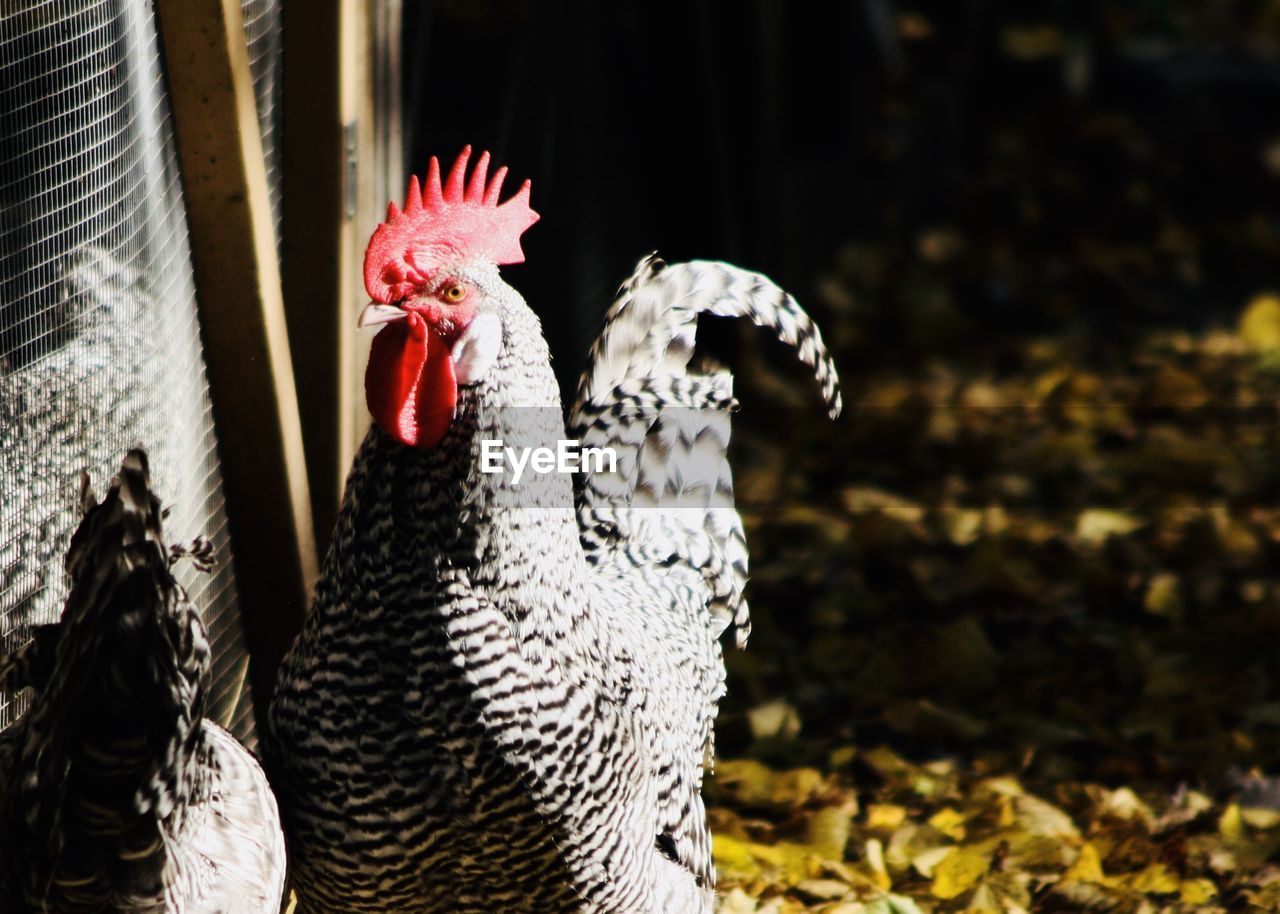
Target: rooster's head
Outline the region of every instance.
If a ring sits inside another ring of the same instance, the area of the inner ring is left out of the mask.
[[[507,168],[501,168],[488,180],[489,153],[482,153],[469,178],[466,173],[471,151],[469,145],[461,152],[442,186],[439,161],[432,157],[424,186],[412,177],[403,209],[391,203],[386,220],[374,233],[367,248],[364,267],[365,286],[372,300],[360,315],[360,326],[385,325],[373,341],[366,377],[366,397],[372,416],[382,429],[404,444],[432,448],[447,432],[456,406],[458,385],[479,382],[501,350],[503,328],[485,290],[496,281],[496,266],[524,261],[519,236],[539,218],[529,207],[530,184],[528,180],[505,204],[498,201]]]

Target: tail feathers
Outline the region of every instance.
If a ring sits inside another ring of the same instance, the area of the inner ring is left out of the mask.
[[[629,378],[685,375],[694,351],[697,316],[702,313],[750,319],[754,324],[774,331],[779,340],[795,348],[801,361],[813,370],[832,418],[837,418],[843,408],[836,369],[825,347],[820,330],[795,299],[764,275],[721,262],[697,261],[667,266],[655,253],[641,260],[632,276],[619,288],[578,389],[578,401],[599,399]]]
[[[593,561],[621,552],[629,561],[648,564],[681,563],[700,570],[709,588],[712,625],[717,634],[732,625],[739,647],[744,645],[750,630],[749,614],[743,595],[748,566],[744,531],[734,505],[732,475],[727,460],[731,413],[736,407],[729,373],[690,374],[699,313],[748,318],[796,348],[801,361],[813,368],[832,418],[842,410],[837,375],[817,327],[794,299],[766,277],[724,263],[694,262],[669,266],[652,255],[642,260],[631,278],[621,288],[593,351],[570,418],[570,427],[584,448],[612,448],[617,456],[616,472],[590,472],[579,478],[578,505],[585,549]]]
[[[118,556],[126,570],[142,567],[166,555],[162,527],[163,512],[158,498],[151,490],[149,467],[145,452],[134,448],[126,454],[119,473],[113,480],[107,496],[98,504],[86,473],[81,477],[81,504],[84,516],[80,525],[72,536],[65,561],[66,570],[74,585],[81,583],[83,569],[91,562],[103,572],[110,574],[116,571],[114,559]]]
[[[660,565],[677,562],[699,570],[708,586],[711,623],[716,637],[732,624],[739,644],[744,644],[751,628],[747,608],[742,596],[748,569],[745,536],[734,505],[731,469],[725,456],[730,434],[729,412],[734,406],[731,376],[723,373],[712,376],[646,379],[622,383],[607,409],[586,403],[577,412],[575,433],[584,448],[610,447],[617,456],[616,472],[592,472],[580,481],[579,514],[589,555],[620,548],[632,564]]]
[[[17,766],[9,783],[29,839],[27,894],[60,911],[98,910],[126,887],[144,897],[163,890],[167,874],[166,837],[181,834],[187,808],[208,792],[207,750],[201,733],[210,653],[200,620],[170,572],[159,500],[152,491],[145,453],[131,450],[100,504],[85,484],[82,500],[87,512],[72,537],[65,561],[72,585],[60,623],[47,634],[38,633],[28,658],[13,667],[18,682],[38,687],[32,707],[19,723],[23,731]]]

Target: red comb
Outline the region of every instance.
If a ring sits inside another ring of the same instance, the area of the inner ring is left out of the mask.
[[[366,289],[373,300],[388,304],[405,297],[426,281],[433,271],[445,261],[458,258],[486,260],[499,265],[524,262],[519,236],[540,218],[529,206],[531,183],[527,180],[511,198],[499,206],[498,199],[507,170],[504,166],[488,181],[489,153],[483,151],[468,181],[465,176],[472,149],[469,145],[461,151],[442,188],[438,158],[432,156],[424,188],[420,188],[417,176],[411,178],[403,210],[390,203],[386,220],[374,231],[365,254],[364,273]]]

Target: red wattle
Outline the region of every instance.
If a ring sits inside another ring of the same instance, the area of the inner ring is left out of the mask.
[[[431,448],[442,439],[450,426],[457,400],[457,385],[449,350],[445,343],[429,330],[420,316],[411,312],[407,318],[385,326],[373,340],[365,380],[367,404],[374,419],[383,430],[406,445]]]

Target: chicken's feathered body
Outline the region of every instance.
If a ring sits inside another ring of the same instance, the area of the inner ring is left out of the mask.
[[[552,447],[567,436],[557,388],[537,318],[488,263],[448,264],[446,290],[464,284],[479,301],[480,317],[502,328],[492,365],[468,350],[468,332],[448,340],[459,382],[452,422],[432,446],[416,446],[420,426],[400,424],[410,408],[382,410],[393,426],[370,430],[348,480],[335,535],[305,627],[282,666],[265,744],[288,833],[300,913],[566,912],[708,914],[714,905],[714,868],[700,789],[724,673],[718,638],[730,617],[745,631],[745,550],[724,463],[730,395],[727,375],[704,378],[686,372],[698,312],[746,314],[775,329],[818,369],[833,409],[839,409],[833,370],[816,329],[788,297],[765,279],[721,264],[662,265],[647,258],[621,293],[589,368],[571,423],[585,441],[618,447],[618,471],[587,477],[575,492],[571,475],[480,473],[483,441],[502,441],[506,447]],[[423,312],[437,319],[442,293]]]
[[[208,642],[198,614],[170,572],[171,556],[162,539],[160,504],[150,490],[145,454],[133,451],[101,505],[86,500],[87,514],[72,539],[66,563],[72,587],[61,622],[36,629],[35,638],[0,666],[0,685],[34,690],[31,709],[0,737],[0,909],[17,914],[216,914],[276,914],[284,887],[284,845],[275,802],[259,764],[228,733],[204,718],[210,659]]]

